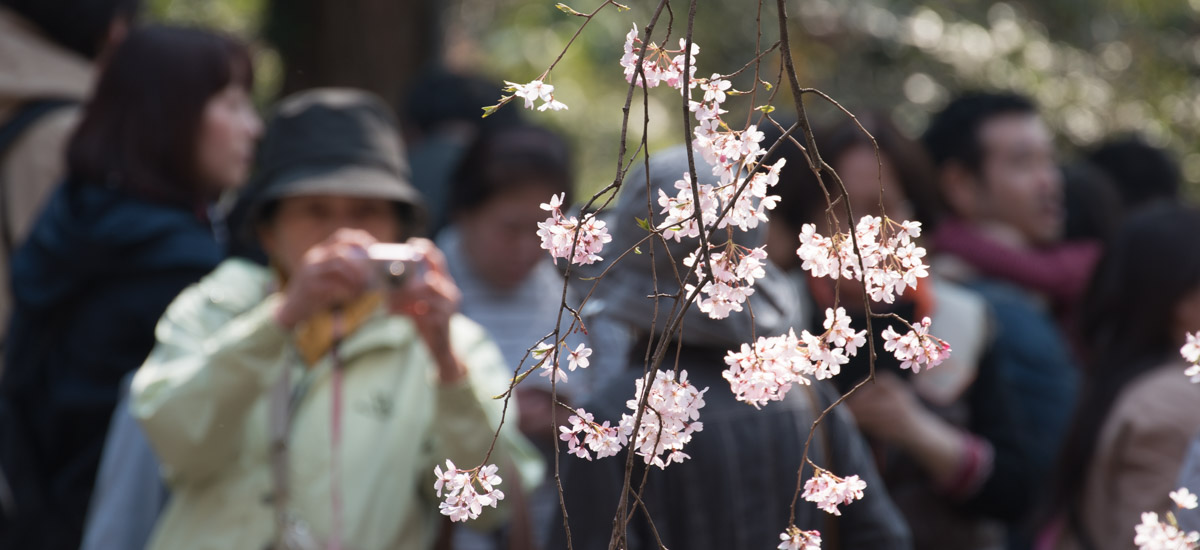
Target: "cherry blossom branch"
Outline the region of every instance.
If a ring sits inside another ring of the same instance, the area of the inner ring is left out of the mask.
[[[760,75],[761,61],[765,54],[775,49],[779,44],[778,40],[765,52],[761,50],[762,30],[762,23],[761,18],[762,14],[763,0],[758,0],[756,11],[756,34],[755,47],[756,55],[754,59],[741,69],[728,77],[731,78],[742,72],[752,63],[754,66],[754,85],[750,91],[750,104],[754,105],[760,80]],[[748,110],[745,125],[748,126],[753,112]],[[763,112],[764,116],[768,113]],[[761,125],[761,116],[759,122]]]
[[[690,81],[692,56],[694,19],[696,14],[696,0],[690,0],[683,58],[683,75],[684,83],[681,89],[681,98],[683,126],[683,133],[686,142],[690,140],[692,128],[690,121],[691,104]],[[686,147],[686,154],[694,204],[701,204],[698,177],[696,170],[693,147]],[[713,273],[706,231],[699,232],[700,248],[703,262],[707,273]],[[698,207],[693,212],[697,224],[703,226],[703,211]]]
[[[609,5],[613,5],[620,11],[627,11],[629,8],[612,0],[606,0],[589,14],[581,13],[561,3],[556,6],[562,12],[586,18],[556,58],[539,77],[529,84],[524,86],[509,82],[509,90],[515,94],[503,96],[495,105],[484,107],[484,117],[489,116],[497,110],[510,102],[516,97],[526,97],[527,107],[532,108],[533,98],[523,94],[525,87],[536,83],[536,88],[540,89],[542,81],[547,80],[551,71],[563,58],[574,42],[581,34],[586,27],[599,12]],[[548,102],[538,110],[549,108],[554,110],[565,109],[565,105],[543,96],[542,99]],[[550,86],[551,90],[547,95],[553,92]]]
[[[715,291],[696,306],[716,318],[723,318],[730,310],[741,311],[743,301],[752,291],[753,279],[764,275],[736,275],[745,282],[727,278],[736,263],[739,274],[743,268],[761,271],[755,262],[766,259],[766,252],[737,245],[733,237],[733,224],[746,230],[767,219],[763,209],[771,209],[777,197],[771,197],[770,205],[764,191],[749,191],[756,184],[765,188],[775,183],[776,171],[783,165],[782,161],[776,163],[768,173],[761,173],[762,158],[769,156],[779,147],[790,143],[802,151],[825,196],[827,206],[825,214],[836,231],[831,241],[838,247],[837,271],[832,275],[835,280],[835,308],[840,298],[841,278],[854,276],[863,280],[863,300],[867,330],[862,333],[873,335],[872,319],[888,316],[872,312],[870,301],[882,299],[869,291],[870,284],[865,269],[876,265],[911,267],[910,262],[925,254],[922,248],[917,255],[910,244],[904,253],[887,250],[881,257],[873,231],[882,231],[889,248],[897,246],[893,242],[907,243],[907,237],[919,235],[919,223],[910,227],[906,221],[897,240],[886,239],[887,224],[901,226],[884,217],[882,223],[876,218],[864,218],[855,231],[853,214],[845,186],[836,173],[820,156],[803,103],[804,93],[813,93],[828,101],[852,119],[858,127],[871,141],[875,149],[876,161],[881,173],[882,163],[876,142],[854,115],[827,95],[818,90],[800,87],[791,53],[787,29],[787,15],[783,0],[777,0],[781,38],[765,50],[761,47],[762,31],[762,0],[757,3],[755,56],[739,70],[725,77],[715,74],[707,79],[693,79],[695,49],[693,35],[697,4],[696,0],[690,0],[686,34],[681,41],[682,55],[673,59],[664,67],[659,65],[669,60],[667,54],[679,51],[656,47],[649,39],[665,7],[669,15],[667,37],[671,35],[674,13],[669,0],[660,0],[651,20],[641,35],[641,49],[632,46],[638,35],[636,27],[627,37],[625,55],[621,60],[629,80],[623,112],[616,174],[613,181],[591,197],[583,207],[582,220],[560,214],[561,197],[542,207],[552,211],[553,218],[547,220],[543,244],[553,256],[567,258],[558,316],[554,330],[541,340],[552,339],[554,344],[545,349],[541,343],[528,349],[517,368],[507,391],[501,396],[505,401],[500,423],[505,420],[513,390],[532,370],[551,362],[551,395],[554,403],[566,407],[557,397],[556,385],[560,350],[565,340],[563,333],[587,330],[580,312],[609,271],[626,258],[630,251],[639,253],[641,244],[649,243],[653,289],[649,298],[654,300],[650,339],[646,346],[642,377],[638,380],[639,390],[630,405],[634,414],[623,417],[621,429],[629,431],[635,442],[627,449],[621,493],[614,518],[609,547],[614,550],[624,546],[628,525],[639,506],[654,530],[653,520],[642,498],[647,486],[650,467],[645,468],[636,490],[631,486],[634,454],[642,455],[648,463],[665,467],[666,463],[680,460],[682,446],[686,439],[677,439],[678,419],[674,419],[671,440],[675,450],[662,459],[665,424],[664,412],[650,405],[652,393],[660,382],[676,384],[671,391],[686,387],[686,373],[679,368],[685,312],[697,302],[708,286],[719,289],[715,261],[723,262],[722,284],[744,285],[735,302],[726,301],[719,312],[713,309],[718,300],[729,300],[729,295],[719,299]],[[573,263],[589,263],[601,259],[597,254],[604,241],[596,242],[598,235],[607,237],[603,221],[597,220],[591,208],[598,201],[605,207],[615,200],[627,172],[639,154],[646,151],[649,128],[648,88],[658,84],[660,78],[679,89],[683,106],[685,141],[691,138],[690,110],[697,109],[696,141],[686,149],[688,168],[685,177],[690,181],[677,183],[675,188],[690,191],[691,212],[679,214],[676,205],[686,204],[683,193],[676,199],[660,196],[660,204],[667,205],[662,213],[672,212],[663,224],[653,224],[654,215],[649,154],[642,156],[646,173],[647,234],[629,249],[621,252],[595,279],[591,289],[576,308],[567,303],[567,294]],[[836,501],[840,498],[846,502],[861,497],[861,483],[853,474],[843,480],[823,469],[808,457],[811,443],[820,424],[832,410],[865,384],[873,380],[877,356],[873,339],[868,337],[870,372],[868,377],[823,410],[813,422],[804,446],[801,465],[797,474],[797,488],[791,507],[791,517],[794,524],[796,502],[800,495],[805,465],[811,465],[817,475],[804,486],[805,498],[820,503],[821,507],[836,513]],[[731,129],[720,117],[720,106],[732,84],[727,79],[746,71],[754,66],[754,84],[748,92],[729,91],[729,94],[749,93],[752,104],[757,97],[758,87],[764,84],[771,93],[767,104],[751,110],[760,110],[759,124],[765,118],[783,130],[783,136],[764,152],[757,146],[763,135],[750,123],[752,112],[747,115],[746,129],[740,132]],[[849,329],[849,320],[841,308],[827,310],[826,331],[819,339],[806,331],[802,334],[808,353],[825,354],[832,363],[824,364],[825,359],[816,359],[818,380],[837,374],[839,365],[846,360],[844,354],[838,362],[838,355],[844,351],[853,356],[853,349],[861,345],[861,336]],[[911,332],[902,338],[888,327],[885,331],[885,350],[902,349],[905,353],[914,354],[916,349],[923,348],[926,357],[910,361],[915,372],[921,363],[936,364],[928,359],[930,352],[926,342],[939,342],[942,348],[934,346],[933,357],[938,358],[950,349],[945,343],[927,334],[928,318],[915,326],[901,319]],[[616,453],[611,443],[594,439],[610,432],[607,420],[603,425],[592,422],[591,415],[580,409],[572,409],[571,428],[560,428],[564,439],[572,443],[572,454],[587,454],[576,439],[576,435],[585,432],[584,445],[607,445],[602,456],[595,446],[598,457]],[[785,130],[768,115],[773,109],[770,104],[781,88],[780,84],[786,73],[789,80],[798,118],[797,122]],[[533,99],[540,98],[546,102],[539,110],[567,108],[552,97],[553,87],[538,80],[526,85],[511,84],[517,94],[503,98],[498,107],[517,96],[525,98],[527,107],[532,107]],[[642,134],[638,147],[626,164],[626,158],[630,108],[632,104],[634,86],[642,86],[643,116]],[[688,268],[683,276],[665,239],[674,238],[678,241],[685,232],[699,241],[700,247],[683,262]],[[654,258],[659,242],[670,260],[671,273],[679,285],[675,293],[662,293],[658,286],[658,262]],[[561,4],[558,9],[587,19],[542,76],[546,78],[593,17],[609,4],[625,7],[608,0],[589,14],[582,14]],[[773,86],[761,79],[761,61],[776,48],[781,49],[783,58]],[[560,473],[560,450],[556,444],[554,449],[555,479],[568,547],[571,548],[571,537]],[[721,175],[721,185],[700,185],[694,154],[702,151],[707,162],[715,166],[714,175]],[[792,525],[780,536],[793,545],[820,540],[815,532],[801,532]],[[851,229],[846,236],[842,236],[835,210],[838,200],[842,201]],[[674,367],[669,375],[659,370],[672,344],[676,344]],[[658,330],[660,309],[659,299],[673,299],[662,330]],[[872,264],[867,265],[859,232],[866,231],[872,248]],[[842,194],[836,199],[832,197],[821,173],[822,169],[826,171]],[[743,359],[749,358],[750,369],[758,358],[758,349],[743,345]],[[571,370],[575,369],[575,360],[592,353],[581,345],[578,350],[571,352]],[[702,102],[691,102],[691,89],[699,84],[703,86],[704,97]],[[744,302],[751,319],[752,338],[761,343],[764,339],[758,338],[754,324],[754,312],[749,302]],[[723,243],[714,245],[712,235],[723,226],[728,236]],[[886,286],[883,300],[890,302],[892,291],[898,296],[903,289]],[[539,362],[522,373],[522,366],[529,357],[540,358]],[[719,200],[712,198],[706,207],[701,193],[720,193]],[[654,51],[653,75],[648,74],[647,55]],[[551,424],[557,428],[557,407],[551,407]],[[806,145],[801,145],[792,134],[799,128]],[[841,349],[835,346],[847,345],[847,337],[855,340],[854,348]],[[821,496],[813,497],[809,484],[820,488]],[[909,283],[910,272],[904,272],[904,282],[915,287],[915,277]],[[499,435],[498,429],[487,454],[489,459]],[[562,326],[564,311],[571,317],[567,327]],[[857,260],[857,273],[853,263],[847,263],[848,253]],[[737,204],[748,191],[750,195],[745,205]],[[718,155],[717,143],[737,149],[722,149]],[[646,409],[655,415],[652,421],[645,419]],[[725,376],[733,383],[730,373],[737,370],[731,362],[731,369]],[[743,399],[742,390],[734,387],[739,399]],[[785,388],[775,397],[766,397],[770,400],[782,397]],[[763,201],[757,207],[752,203],[757,197]],[[887,271],[887,275],[897,277],[899,272]],[[548,247],[546,238],[557,239]],[[791,342],[798,342],[794,334],[790,334]],[[658,393],[657,402],[662,403],[662,393]],[[841,248],[847,242],[850,246],[849,251]],[[667,413],[676,414],[680,409],[675,408]],[[883,191],[881,185],[880,196],[881,212]],[[694,279],[697,285],[684,284]],[[570,242],[565,240],[568,227]],[[769,179],[758,181],[765,174]],[[894,278],[888,285],[897,285]],[[630,511],[631,495],[634,509]],[[754,216],[746,217],[752,209]],[[751,175],[743,179],[743,172]],[[481,467],[469,471],[483,471]],[[719,158],[719,165],[712,158]]]
[[[809,433],[806,439],[802,454],[802,464],[798,473],[796,487],[789,511],[789,522],[794,524],[796,516],[796,505],[803,489],[803,476],[804,462],[816,467],[808,457],[811,442],[820,424],[831,411],[850,397],[857,390],[874,380],[873,374],[862,380],[824,409],[811,425]]]
[[[750,60],[744,66],[732,73],[721,75],[723,78],[730,79],[739,75],[746,71],[753,65],[756,69],[756,77],[755,81],[757,82],[758,66],[764,57],[779,47],[780,43],[778,40],[765,50],[757,50],[755,57]],[[758,36],[761,38],[761,31]]]

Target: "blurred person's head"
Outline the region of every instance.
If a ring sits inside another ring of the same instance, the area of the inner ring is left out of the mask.
[[[870,138],[850,119],[815,129],[814,138],[822,159],[835,170],[849,194],[849,202],[855,216],[881,215],[880,203],[891,220],[921,220],[928,232],[936,223],[941,209],[937,194],[932,187],[932,169],[924,151],[919,144],[904,135],[887,116],[875,111],[858,115],[859,122],[873,136],[878,147],[878,156]],[[798,245],[797,235],[803,224],[813,223],[823,235],[831,232],[826,216],[827,204],[826,196],[807,162],[805,153],[789,140],[764,160],[764,164],[772,164],[780,157],[788,160],[780,174],[780,183],[770,191],[781,198],[772,213],[768,251],[776,264],[786,269],[798,262],[795,251]],[[836,200],[843,195],[832,174],[822,169],[821,180],[830,193],[829,200]],[[764,129],[766,148],[778,140],[783,133],[773,125]],[[833,209],[843,232],[849,228],[843,203],[838,202]],[[795,136],[802,145],[803,136]]]
[[[514,126],[483,133],[467,151],[453,179],[450,209],[451,216],[460,233],[462,249],[474,272],[492,286],[499,289],[509,289],[524,281],[537,264],[546,257],[534,228],[550,214],[539,207],[554,195],[566,193],[564,204],[571,204],[572,176],[568,146],[560,136],[546,129],[534,126]]]
[[[251,60],[245,45],[225,36],[198,29],[154,26],[136,29],[116,50],[101,78],[68,147],[68,168],[72,176],[85,183],[116,187],[145,199],[192,205],[201,204],[245,182],[262,125],[250,97],[253,78]]]
[[[1107,415],[1122,389],[1140,375],[1172,361],[1182,361],[1178,354],[1187,333],[1200,330],[1200,239],[1191,238],[1200,234],[1200,209],[1164,202],[1149,207],[1130,217],[1111,241],[1094,275],[1085,298],[1081,303],[1079,319],[1082,349],[1086,351],[1084,377],[1073,423],[1064,443],[1060,475],[1057,487],[1056,508],[1077,511],[1092,453]],[[1180,367],[1180,383],[1186,384]]]
[[[1166,150],[1153,146],[1136,136],[1126,136],[1107,141],[1088,153],[1088,160],[1109,175],[1117,186],[1126,209],[1131,210],[1157,199],[1178,199],[1181,176],[1178,164]]]
[[[1087,161],[1077,161],[1062,167],[1062,173],[1064,188],[1064,204],[1066,212],[1064,235],[1064,240],[1090,240],[1107,241],[1120,225],[1124,214],[1120,195],[1116,186],[1108,175]]]
[[[464,136],[469,142],[481,131],[519,124],[521,119],[520,109],[501,109],[486,117],[482,117],[484,107],[495,104],[502,88],[501,84],[476,76],[460,74],[442,69],[432,69],[416,80],[404,101],[404,123],[414,131],[409,133],[413,138],[431,134],[448,132]]]
[[[120,42],[129,31],[141,5],[141,0],[0,0],[0,5],[8,8],[36,26],[51,41],[88,59],[97,59],[107,48]]]
[[[604,261],[572,269],[582,277],[604,275],[588,304],[594,315],[612,320],[632,330],[638,338],[661,333],[667,318],[677,304],[670,298],[659,300],[654,296],[673,295],[681,289],[675,273],[683,276],[690,270],[683,261],[700,246],[696,238],[645,240],[647,235],[637,220],[649,218],[651,224],[659,224],[663,217],[657,204],[648,212],[647,196],[656,197],[660,191],[675,195],[678,191],[674,185],[690,170],[685,146],[676,146],[650,156],[648,169],[641,161],[627,174],[613,206],[601,213],[613,239],[605,246]],[[734,347],[757,336],[771,336],[786,333],[789,327],[802,327],[800,300],[792,283],[776,266],[766,261],[763,278],[757,280],[741,311],[732,311],[725,319],[713,319],[693,304],[684,315],[682,334],[665,335],[670,339],[679,338],[684,344],[702,347]],[[768,224],[760,224],[746,231],[733,230],[731,237],[739,247],[754,248],[766,244]],[[719,185],[719,180],[701,158],[695,157],[695,165],[698,185]],[[637,246],[640,253],[621,255]],[[683,282],[695,284],[695,277]]]
[[[384,242],[399,242],[422,233],[422,206],[418,192],[410,185],[408,165],[392,111],[378,98],[365,91],[346,89],[318,89],[298,93],[283,99],[269,123],[252,184],[247,191],[247,225],[254,233],[271,263],[285,275],[294,271],[306,252],[340,229],[359,229]]]
[[[1062,236],[1063,222],[1061,178],[1056,162],[1053,137],[1030,99],[1011,93],[977,93],[960,96],[933,117],[922,139],[936,168],[939,188],[950,210],[958,217],[970,223],[1004,232],[1018,245],[1040,245],[1054,242]]]

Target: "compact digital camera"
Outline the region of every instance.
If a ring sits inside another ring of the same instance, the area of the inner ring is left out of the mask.
[[[367,249],[367,255],[375,269],[379,281],[391,288],[398,288],[403,286],[407,281],[419,268],[421,262],[420,257],[415,248],[408,244],[400,243],[377,243],[370,245]]]

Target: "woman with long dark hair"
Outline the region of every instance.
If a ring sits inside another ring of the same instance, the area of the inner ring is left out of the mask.
[[[1095,275],[1081,309],[1080,325],[1083,348],[1087,354],[1082,390],[1068,437],[1064,440],[1052,507],[1057,517],[1039,548],[1102,550],[1133,548],[1134,527],[1144,511],[1165,512],[1190,440],[1200,429],[1200,386],[1188,383],[1179,351],[1188,332],[1200,330],[1200,228],[1200,209],[1174,204],[1160,204],[1131,217],[1113,240]]]
[[[140,365],[154,344],[154,326],[171,299],[217,265],[224,255],[208,220],[208,208],[222,192],[245,181],[261,124],[249,98],[253,75],[247,47],[231,39],[196,29],[149,27],[133,31],[112,56],[68,148],[68,176],[52,196],[25,244],[13,258],[14,312],[0,393],[0,462],[12,486],[16,514],[9,514],[0,530],[0,546],[7,548],[78,548],[83,522],[108,425],[123,376]]]

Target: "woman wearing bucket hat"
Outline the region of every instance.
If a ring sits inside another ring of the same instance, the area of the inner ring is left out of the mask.
[[[500,353],[480,328],[456,313],[458,292],[438,250],[427,240],[408,240],[420,266],[403,284],[388,287],[368,257],[368,248],[380,242],[397,242],[418,233],[421,209],[390,114],[378,98],[353,90],[314,90],[284,100],[268,129],[250,198],[246,226],[256,234],[272,268],[237,259],[224,262],[213,274],[179,296],[159,324],[159,343],[134,379],[131,406],[159,456],[174,495],[149,548],[344,548],[348,550],[431,547],[439,526],[432,468],[447,459],[467,468],[480,464],[489,450],[508,488],[540,477],[541,465],[526,441],[507,426],[491,448],[504,403],[489,398],[507,389],[507,376]],[[488,510],[477,520],[485,524],[501,519],[503,514]]]

